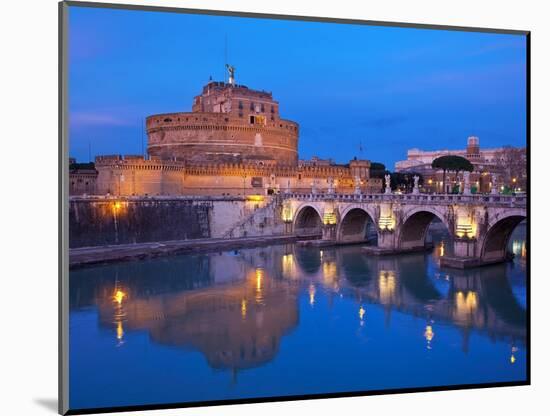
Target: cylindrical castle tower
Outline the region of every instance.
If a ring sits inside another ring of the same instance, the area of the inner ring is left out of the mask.
[[[298,159],[297,151],[299,128],[297,123],[279,118],[279,103],[274,100],[269,92],[253,90],[241,85],[212,81],[207,84],[200,95],[195,97],[191,112],[186,112],[154,115],[147,117],[146,124],[148,139],[148,153],[152,156],[157,156],[163,159],[179,159],[191,162],[207,162],[230,163],[252,161],[275,161],[280,164],[295,165]]]

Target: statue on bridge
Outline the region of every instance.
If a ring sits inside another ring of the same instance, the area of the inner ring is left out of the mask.
[[[464,187],[463,192],[464,195],[471,195],[470,177],[470,173],[469,171],[465,171],[463,174],[464,183],[463,186]]]
[[[413,179],[414,181],[413,194],[419,194],[419,181],[420,177],[418,175],[414,175]]]
[[[498,178],[496,174],[492,174],[491,179],[492,177],[491,186],[491,194],[495,194],[494,195],[498,194],[498,190],[497,181]]]
[[[360,178],[359,176],[355,176],[354,179],[354,186],[355,184],[354,193],[356,195],[360,195],[361,193],[361,186],[360,188],[361,183]]]
[[[333,195],[335,191],[334,186],[334,179],[333,177],[329,177],[328,180],[328,189],[327,193]]]
[[[385,180],[385,193],[387,194],[391,194],[391,176],[388,174],[387,174],[384,176]]]

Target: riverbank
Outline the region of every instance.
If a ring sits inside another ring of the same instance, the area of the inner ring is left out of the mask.
[[[225,238],[194,239],[130,244],[110,245],[90,247],[74,248],[69,250],[69,265],[71,269],[90,265],[126,261],[139,260],[169,255],[231,250],[251,247],[290,243],[309,238],[303,236],[279,235],[275,236],[246,237],[229,239]]]

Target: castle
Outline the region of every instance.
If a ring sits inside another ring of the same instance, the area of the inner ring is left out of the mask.
[[[280,118],[279,105],[270,92],[255,90],[235,83],[234,68],[228,65],[229,82],[210,81],[203,88],[202,93],[194,98],[191,112],[184,112],[150,115],[146,120],[148,157],[132,155],[118,155],[96,156],[95,161],[96,178],[90,177],[90,171],[81,172],[76,163],[70,172],[70,194],[135,195],[262,195],[286,192],[322,193],[326,192],[349,193],[376,193],[382,190],[382,179],[369,177],[369,160],[353,160],[346,164],[336,164],[331,161],[315,158],[305,161],[298,158],[299,126],[296,122]]]

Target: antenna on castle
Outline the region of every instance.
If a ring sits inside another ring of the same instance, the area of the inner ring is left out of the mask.
[[[144,139],[145,119],[143,118],[139,121],[141,121],[142,132],[141,137],[141,152],[143,157],[145,157],[144,148]]]
[[[361,157],[362,157],[363,151],[362,139],[361,141],[360,139],[359,148],[359,152]]]
[[[226,69],[228,65],[228,45],[227,34],[225,34],[224,54],[224,61],[225,59],[224,66]],[[224,82],[227,82],[227,72],[224,71]]]

